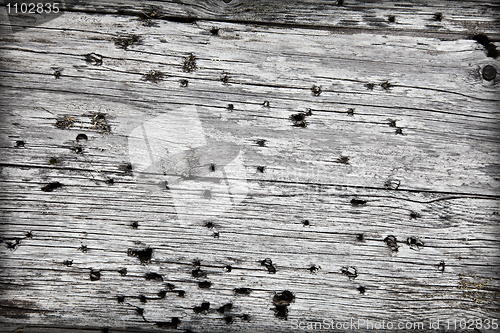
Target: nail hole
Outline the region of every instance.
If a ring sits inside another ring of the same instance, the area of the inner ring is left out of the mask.
[[[226,316],[225,315],[224,320],[226,324],[230,324],[233,323],[234,319],[233,316]]]
[[[321,86],[319,86],[313,85],[311,89],[312,92],[314,96],[318,96],[322,93],[322,89]]]
[[[186,79],[182,79],[178,82],[180,82],[180,86],[183,87],[188,87],[189,81]]]
[[[266,145],[266,141],[268,140],[260,139],[258,140],[256,140],[257,145],[261,147],[265,147]]]
[[[207,228],[211,229],[215,227],[214,223],[212,221],[209,221],[205,222],[204,226]]]
[[[390,249],[394,252],[398,252],[399,245],[398,247],[397,243],[397,238],[391,234],[384,239],[384,241]]]
[[[88,54],[87,54],[84,56],[87,63],[92,64],[97,66],[101,66],[103,62],[103,56],[99,54],[93,52]]]
[[[438,270],[443,273],[445,270],[445,263],[446,262],[442,261],[437,265]]]
[[[418,237],[412,236],[408,238],[407,239],[407,243],[410,247],[410,249],[415,250],[419,250],[424,247],[424,242],[419,239]]]
[[[403,135],[403,129],[398,127],[397,129],[396,127],[395,134],[399,135]]]
[[[389,127],[391,127],[395,128],[396,126],[396,120],[392,119],[388,119],[389,123]]]
[[[232,271],[232,267],[231,265],[228,265],[224,266],[224,271],[226,272],[230,272]]]
[[[336,163],[347,164],[349,164],[349,159],[351,159],[347,156],[341,156],[336,160],[335,161]]]
[[[390,15],[388,16],[388,20],[390,23],[394,23],[395,21],[395,16],[394,15]]]
[[[302,222],[303,226],[310,226],[310,221],[308,220],[303,220]]]
[[[78,134],[76,138],[77,143],[78,142],[83,141],[87,141],[88,139],[87,135],[85,134]]]
[[[261,265],[266,267],[268,271],[268,273],[273,274],[277,273],[276,272],[276,269],[273,264],[271,259],[269,258],[267,258],[261,261]]]
[[[295,298],[294,294],[291,292],[287,290],[284,291],[279,293],[276,293],[273,297],[273,304],[275,307],[274,311],[276,317],[286,320],[288,317],[288,307],[290,304],[294,302]]]
[[[15,147],[20,148],[24,148],[25,146],[25,142],[21,140],[19,140],[15,142]]]
[[[210,29],[210,33],[214,36],[218,36],[219,34],[219,28],[215,27],[214,27]]]
[[[363,233],[361,233],[356,236],[357,241],[363,242],[365,239],[365,237]]]
[[[364,286],[360,286],[356,289],[358,290],[360,294],[365,294],[366,288]]]
[[[209,168],[211,172],[215,172],[216,171],[216,167],[215,164],[211,163],[210,167]]]
[[[309,270],[311,274],[317,274],[319,270],[320,268],[321,270],[321,266],[312,265],[308,270]]]
[[[57,165],[58,161],[56,158],[50,158],[49,161],[50,164],[53,165]]]
[[[117,302],[120,303],[124,303],[125,299],[125,296],[121,295],[117,296]]]
[[[90,273],[90,279],[91,281],[95,281],[100,280],[101,276],[101,275],[100,271],[96,270],[94,270],[92,269]]]
[[[354,116],[354,110],[356,109],[352,108],[348,108],[347,113],[348,116]]]
[[[494,79],[495,79],[497,72],[495,67],[491,65],[487,65],[485,66],[484,66],[482,71],[482,75],[484,79],[490,81]]]
[[[266,166],[258,166],[257,169],[258,172],[263,173],[264,173],[265,167]]]
[[[232,104],[228,104],[227,109],[230,111],[234,110],[234,105]]]
[[[393,85],[387,81],[384,81],[384,82],[379,85],[385,90],[388,91]]]
[[[140,224],[136,221],[135,221],[131,223],[131,227],[134,229],[138,229],[139,225]]]

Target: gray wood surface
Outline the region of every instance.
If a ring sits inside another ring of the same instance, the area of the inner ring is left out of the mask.
[[[5,332],[269,332],[318,331],[298,324],[360,322],[365,324],[321,331],[380,331],[381,322],[413,326],[411,332],[427,332],[439,319],[441,331],[491,332],[499,319],[498,234],[500,188],[499,147],[499,76],[490,80],[484,66],[500,67],[499,59],[492,57],[498,44],[498,3],[481,1],[434,2],[304,1],[98,1],[70,1],[62,15],[42,19],[19,15],[3,15],[0,64],[1,166],[0,321]],[[484,33],[490,41],[479,44],[473,37]]]

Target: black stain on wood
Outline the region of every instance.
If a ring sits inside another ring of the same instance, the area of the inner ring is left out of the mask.
[[[250,316],[247,314],[242,314],[241,317],[242,320],[246,321],[250,321]]]
[[[391,87],[392,89],[393,85],[394,84],[389,83],[391,82],[385,81],[380,84],[380,85],[384,90],[389,91]]]
[[[440,12],[436,12],[438,13],[434,13],[432,20],[436,21],[440,21],[438,22],[442,21],[443,17],[443,14]]]
[[[148,272],[150,273],[146,273],[145,278],[147,280],[152,280],[160,282],[163,282],[163,276],[157,273],[153,272]]]
[[[158,83],[158,82],[163,80],[165,75],[163,72],[156,70],[151,70],[149,71],[143,75],[143,80],[148,81],[154,83]]]
[[[318,272],[321,268],[321,266],[312,265],[312,266],[307,269],[309,270],[311,274],[317,274]]]
[[[133,169],[133,168],[132,164],[128,163],[125,164],[120,166],[119,169],[120,170],[124,172],[125,173],[131,173]]]
[[[132,35],[128,36],[123,36],[114,38],[115,45],[121,48],[126,50],[129,46],[134,45],[140,44],[141,40],[140,36],[136,35]]]
[[[136,257],[140,260],[141,264],[147,264],[151,262],[151,260],[153,253],[153,249],[149,247],[148,247],[144,249],[135,249],[129,248],[127,252],[128,256],[131,256]]]
[[[76,140],[77,142],[88,141],[88,138],[86,134],[80,133],[82,134],[78,134],[76,138]]]
[[[353,198],[350,202],[352,206],[361,206],[366,205],[367,201],[355,198]]]
[[[358,286],[357,290],[358,290],[360,294],[365,294],[366,288],[363,286]]]
[[[248,295],[253,291],[249,288],[245,287],[240,287],[242,288],[236,288],[234,289],[234,293],[238,295]]]
[[[261,261],[261,263],[262,266],[265,266],[268,271],[268,273],[273,274],[277,273],[276,272],[276,269],[273,264],[271,259],[269,258],[267,258]]]
[[[273,296],[273,305],[276,307],[272,310],[274,310],[275,316],[281,319],[287,320],[288,318],[288,306],[295,301],[295,295],[291,292],[287,290],[285,290],[285,291],[277,293]]]
[[[307,114],[303,112],[300,112],[296,114],[292,114],[289,118],[293,123],[293,126],[298,127],[307,127],[307,123],[306,120]]]
[[[410,214],[410,219],[416,219],[421,217],[421,214],[417,212],[412,211]]]
[[[202,289],[209,289],[211,287],[212,283],[209,281],[199,281],[198,283],[198,287]]]
[[[117,271],[121,276],[126,276],[127,274],[127,268],[123,268]]]
[[[499,53],[494,43],[492,43],[488,36],[484,34],[479,34],[472,36],[473,41],[474,40],[483,46],[486,52],[487,57],[495,58],[496,59],[498,57]]]
[[[233,305],[232,303],[227,303],[223,305],[218,308],[217,311],[218,312],[222,314],[226,313],[230,311],[232,309]]]
[[[419,238],[415,236],[412,236],[407,238],[407,244],[409,245],[410,249],[417,250],[419,250],[424,247],[424,242],[419,239]]]
[[[91,281],[95,281],[100,280],[101,276],[101,274],[99,270],[95,270],[91,269],[90,274],[90,279]]]
[[[51,192],[63,186],[60,182],[52,182],[41,188],[42,191],[47,192]]]
[[[347,156],[340,156],[339,158],[334,161],[334,162],[342,164],[349,164],[349,159],[351,159]]]
[[[368,90],[373,90],[375,86],[375,84],[373,83],[366,83],[365,86]]]
[[[84,54],[84,58],[87,63],[92,64],[97,66],[101,66],[103,63],[103,56],[99,54],[93,52],[85,55]]]
[[[210,303],[208,302],[204,302],[199,306],[197,306],[193,307],[193,310],[196,314],[205,313],[210,310]]]
[[[267,140],[263,139],[258,139],[260,140],[256,140],[256,144],[260,147],[265,147],[266,145]]]
[[[191,52],[184,60],[184,62],[182,68],[184,72],[192,72],[196,70],[197,70],[196,59],[196,58]]]
[[[349,278],[349,280],[354,280],[358,275],[357,270],[356,268],[352,266],[347,266],[349,267],[342,267],[341,269],[341,273]]]
[[[193,270],[192,269],[191,275],[195,278],[200,278],[205,277],[207,276],[206,272],[205,272],[198,267]]]
[[[15,251],[19,246],[21,242],[21,239],[17,238],[12,241],[8,242],[5,242],[6,246],[9,250]]]
[[[65,117],[60,119],[56,121],[55,126],[60,129],[70,129],[76,121],[75,118],[69,116],[65,116]]]
[[[397,243],[397,238],[391,234],[384,239],[384,241],[390,249],[394,252],[398,252],[398,249],[399,247]]]

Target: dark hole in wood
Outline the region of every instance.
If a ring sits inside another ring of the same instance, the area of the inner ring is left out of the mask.
[[[288,307],[295,299],[295,297],[293,293],[287,290],[284,291],[279,293],[274,294],[273,301],[275,316],[281,319],[285,319],[285,321],[288,317]]]
[[[162,299],[166,297],[167,290],[161,289],[163,290],[160,290],[157,294],[157,296],[161,299]]]
[[[258,172],[263,173],[265,169],[265,166],[258,166],[257,169]]]
[[[133,249],[129,248],[127,252],[128,256],[132,256],[136,257],[140,260],[141,264],[146,264],[151,262],[151,260],[153,253],[153,249],[149,247],[148,247],[144,249]]]
[[[54,158],[50,158],[49,161],[49,162],[51,165],[55,165],[59,162],[58,161],[57,159],[53,157]]]
[[[445,270],[445,263],[446,262],[442,261],[437,265],[437,267],[440,272],[444,272]]]
[[[363,242],[365,239],[365,237],[363,233],[361,233],[356,236],[357,241]]]
[[[51,192],[63,186],[62,185],[60,182],[52,182],[41,188],[42,191],[47,192]]]
[[[321,267],[319,266],[313,265],[309,268],[307,269],[309,270],[311,274],[317,274],[320,268],[321,270]]]
[[[396,127],[395,134],[399,135],[403,135],[403,129],[398,127],[397,129]]]
[[[99,54],[93,52],[88,54],[87,53],[84,57],[86,58],[84,58],[87,63],[92,64],[97,66],[101,66],[103,62],[103,56]]]
[[[268,271],[268,273],[273,274],[277,273],[276,272],[276,269],[273,264],[271,259],[269,258],[267,258],[261,261],[261,265],[266,267]]]
[[[227,110],[228,109],[230,111],[234,110],[234,105],[232,104],[228,104]]]
[[[118,269],[118,273],[122,276],[126,276],[127,274],[127,268],[123,268],[119,270]]]
[[[375,85],[374,83],[368,83],[364,85],[366,86],[365,87],[369,90],[373,90]]]
[[[395,21],[395,16],[394,15],[390,15],[388,16],[388,20],[390,23],[394,23]]]
[[[436,12],[433,16],[433,20],[436,21],[441,21],[443,17],[443,14],[439,12],[437,14]]]
[[[163,282],[163,276],[157,273],[153,272],[148,272],[150,273],[146,273],[145,278],[147,280],[152,280],[160,282]]]
[[[483,34],[477,34],[472,37],[472,39],[476,41],[484,47],[487,55],[488,57],[497,58],[499,54],[499,52],[497,49],[495,44],[491,43],[491,41],[487,35]]]
[[[352,206],[361,206],[366,204],[367,202],[367,201],[359,199],[353,198],[350,202]]]
[[[196,70],[197,68],[196,62],[196,58],[191,52],[184,60],[183,67],[182,67],[184,72],[192,72]]]
[[[206,277],[206,272],[205,272],[198,267],[199,268],[193,269],[191,273],[194,278],[197,278]]]
[[[91,281],[95,281],[100,280],[101,276],[101,274],[99,270],[91,270],[90,275],[90,279]]]
[[[33,235],[32,231],[29,231],[25,233],[25,237],[28,238],[28,239],[33,237]]]
[[[180,86],[183,87],[187,87],[189,83],[187,79],[182,79],[178,82],[180,82]]]
[[[215,227],[214,223],[211,221],[206,221],[204,225],[205,227],[211,229]]]
[[[65,260],[63,263],[63,265],[65,265],[69,267],[72,266],[73,262],[73,260]]]
[[[248,295],[250,294],[252,290],[250,288],[244,287],[240,287],[242,288],[235,288],[234,290],[235,294],[242,295]]]
[[[88,247],[86,245],[82,245],[77,249],[79,250],[83,253],[87,253],[88,251]]]
[[[485,66],[484,66],[482,71],[482,75],[484,79],[490,81],[494,79],[495,79],[497,72],[495,67],[491,65],[487,65]]]
[[[223,305],[217,309],[218,312],[223,314],[230,311],[232,308],[233,304],[231,303],[227,303]]]
[[[424,242],[419,239],[418,237],[412,236],[408,238],[407,239],[407,243],[410,247],[411,249],[415,250],[419,250],[424,247]]]
[[[263,104],[263,106],[269,108],[270,106],[270,102],[268,101],[264,101]]]
[[[198,282],[198,287],[202,289],[207,289],[211,287],[212,283],[209,281],[202,281]]]
[[[142,303],[147,303],[147,298],[146,296],[141,294],[141,295],[138,296],[139,301]]]
[[[210,29],[210,33],[214,36],[220,35],[219,34],[219,28],[215,27],[214,27]]]
[[[131,223],[131,227],[134,229],[138,229],[139,225],[140,224],[136,221],[135,221]]]
[[[179,290],[177,291],[178,297],[184,297],[185,295],[185,291],[183,290]]]
[[[354,114],[354,108],[348,108],[347,113],[349,116],[353,116]]]
[[[25,146],[25,141],[19,140],[15,142],[15,147],[20,148],[24,148]]]
[[[302,222],[303,226],[310,226],[310,221],[306,219],[307,220],[303,220]]]
[[[232,267],[231,265],[228,265],[224,266],[224,271],[226,272],[230,272],[232,271]]]
[[[384,241],[390,249],[394,252],[398,252],[398,249],[399,247],[397,243],[397,238],[391,234],[384,239]]]
[[[311,90],[314,96],[319,96],[322,92],[322,88],[319,86],[313,85],[313,88],[312,86]]]
[[[366,288],[364,286],[360,286],[356,289],[358,290],[360,294],[365,294]]]
[[[225,323],[228,324],[232,324],[234,320],[233,316],[225,316],[224,319]]]
[[[265,147],[266,143],[266,140],[262,139],[258,139],[260,140],[256,140],[257,145],[261,147]]]
[[[202,306],[195,306],[193,309],[194,312],[198,314],[204,312],[208,311],[210,308],[210,303],[208,302],[204,302],[200,305]]]
[[[117,299],[118,303],[124,303],[125,299],[125,296],[121,295],[117,296]]]

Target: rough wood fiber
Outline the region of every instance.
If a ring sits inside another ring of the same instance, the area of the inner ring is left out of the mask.
[[[348,2],[341,7],[327,2],[232,2],[144,2],[144,8],[161,7],[159,19],[138,19],[141,7],[129,2],[88,1],[41,25],[30,25],[26,17],[8,17],[13,33],[1,36],[1,183],[2,194],[0,277],[2,285],[0,316],[6,331],[39,332],[148,332],[169,331],[220,332],[293,332],[296,321],[355,320],[425,323],[425,330],[439,319],[443,330],[448,320],[499,319],[498,238],[499,204],[498,77],[488,81],[481,76],[484,65],[500,66],[470,35],[484,32],[493,39],[499,31],[493,4],[478,1],[405,5],[400,2]],[[131,138],[149,138],[151,150],[144,159],[155,156],[153,140],[162,130],[133,132],[148,120],[181,135],[198,125],[208,148],[193,151],[201,168],[188,177],[220,177],[245,185],[243,201],[234,200],[235,192],[224,193],[213,180],[210,195],[173,185],[162,161],[146,171],[129,154]],[[243,172],[220,176],[219,164],[207,165],[213,154],[217,161],[233,160],[237,146],[241,155]],[[440,10],[443,28],[426,27],[426,20]],[[368,17],[396,16],[395,23],[376,23]],[[273,302],[287,290],[294,294],[294,302]],[[195,17],[197,22],[172,22],[178,17]],[[136,252],[152,248],[151,260]],[[199,196],[198,204],[181,199]],[[164,119],[186,119],[168,123]]]

